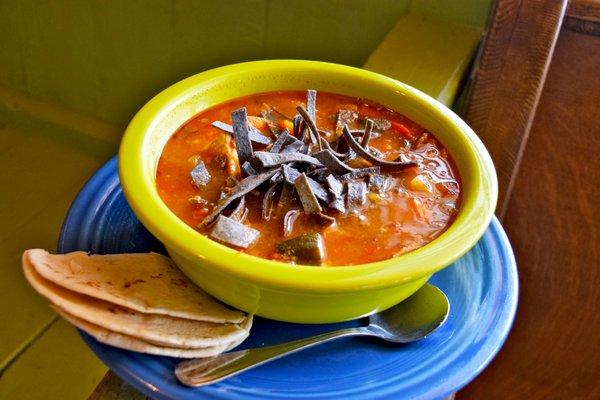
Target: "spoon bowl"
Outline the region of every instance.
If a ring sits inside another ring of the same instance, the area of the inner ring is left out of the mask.
[[[426,284],[409,298],[390,309],[371,315],[367,326],[342,329],[298,340],[270,346],[225,353],[213,357],[183,361],[176,366],[175,375],[182,384],[189,386],[196,387],[214,383],[249,369],[284,356],[340,337],[357,336],[371,336],[395,343],[409,343],[423,338],[433,332],[446,321],[450,308],[449,302],[445,294],[435,286]]]
[[[425,337],[444,323],[449,313],[449,302],[445,294],[435,286],[427,284],[406,300],[387,310],[369,316],[369,324],[366,328],[371,331],[379,338],[396,343],[408,343]]]

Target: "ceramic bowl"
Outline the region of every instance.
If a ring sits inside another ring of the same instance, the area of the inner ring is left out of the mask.
[[[467,252],[480,238],[491,220],[497,200],[497,179],[491,158],[477,135],[455,114],[442,104],[414,88],[387,77],[360,69],[322,62],[287,60],[275,60],[244,63],[218,68],[195,75],[171,86],[149,101],[131,121],[122,140],[119,155],[119,177],[127,200],[136,215],[146,228],[162,242],[179,268],[197,284],[210,294],[233,307],[261,316],[277,320],[302,323],[328,323],[352,319],[388,308],[409,296],[424,284],[433,273],[447,266]],[[237,97],[278,90],[304,90],[309,88],[373,100],[404,115],[428,129],[442,142],[454,159],[462,181],[462,201],[456,220],[443,234],[425,246],[401,256],[383,261],[361,265],[330,267],[291,265],[245,254],[211,240],[185,224],[163,203],[156,190],[155,176],[158,159],[167,140],[184,123],[204,109]]]

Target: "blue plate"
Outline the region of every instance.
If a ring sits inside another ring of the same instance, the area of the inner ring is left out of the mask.
[[[506,338],[515,315],[518,293],[516,265],[510,245],[500,224],[495,219],[478,244],[466,255],[449,267],[434,275],[430,281],[446,292],[451,304],[451,313],[446,323],[437,331],[425,339],[409,345],[390,345],[380,341],[361,338],[340,339],[278,360],[207,387],[191,389],[178,384],[173,375],[173,369],[177,359],[147,355],[123,350],[102,344],[82,332],[82,337],[102,361],[120,377],[139,390],[156,399],[287,399],[368,399],[383,398],[406,399],[438,399],[455,392],[477,376],[487,365],[498,351]],[[116,156],[100,169],[89,181],[73,203],[64,223],[58,248],[59,252],[82,250],[100,254],[110,253],[164,251],[163,247],[138,221],[124,199],[117,175]],[[305,325],[285,323],[256,318],[250,337],[240,348],[253,347],[295,339],[343,327],[360,325],[363,321],[324,325]]]

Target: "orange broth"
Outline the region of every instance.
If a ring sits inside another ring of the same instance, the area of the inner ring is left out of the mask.
[[[320,232],[324,239],[326,254],[323,264],[333,266],[355,265],[383,260],[400,255],[425,245],[443,233],[454,219],[460,204],[460,179],[451,158],[440,142],[422,127],[400,114],[371,101],[330,93],[318,92],[316,106],[317,125],[320,129],[335,132],[336,114],[341,109],[352,109],[362,117],[389,119],[392,126],[370,141],[370,145],[383,153],[387,160],[394,160],[402,154],[411,155],[419,161],[419,166],[388,174],[395,178],[393,188],[383,195],[369,192],[366,203],[360,209],[341,214],[329,209],[326,214],[336,217],[336,223],[326,227],[318,218],[302,214],[296,222],[291,237],[307,233]],[[280,91],[253,95],[228,101],[201,112],[185,124],[168,140],[158,163],[156,183],[159,194],[168,207],[183,221],[203,234],[210,233],[210,226],[198,229],[198,225],[218,201],[221,189],[231,171],[241,180],[244,176],[238,165],[236,170],[224,168],[211,144],[229,134],[210,125],[217,120],[231,124],[230,112],[241,107],[246,107],[249,116],[259,116],[267,104],[287,116],[295,116],[297,105],[305,105],[306,91]],[[268,259],[283,259],[276,251],[276,244],[283,240],[283,216],[291,209],[303,209],[297,199],[287,207],[275,204],[270,221],[261,218],[261,202],[265,190],[255,190],[245,196],[249,213],[245,224],[260,231],[260,238],[251,248],[240,250],[249,254]],[[213,179],[203,188],[198,188],[192,182],[189,174],[200,156]],[[192,204],[189,199],[198,195],[209,202],[203,205]],[[370,165],[362,159],[358,159],[359,167]],[[254,125],[268,135],[268,127]]]

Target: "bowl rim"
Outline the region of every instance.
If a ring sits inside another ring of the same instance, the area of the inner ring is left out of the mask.
[[[491,221],[497,201],[498,185],[495,169],[490,156],[482,142],[468,125],[446,106],[415,88],[383,75],[353,67],[317,61],[291,60],[266,60],[234,64],[209,70],[182,80],[162,91],[144,105],[130,122],[121,141],[118,160],[119,177],[127,201],[144,226],[169,249],[197,262],[208,261],[211,267],[245,280],[272,287],[315,292],[345,292],[393,286],[429,275],[450,264],[463,255],[478,241]],[[443,234],[426,245],[403,255],[378,262],[348,266],[318,266],[294,265],[249,255],[223,245],[199,233],[179,219],[162,201],[155,189],[154,178],[148,174],[144,164],[146,133],[178,103],[198,93],[203,85],[215,80],[225,80],[256,72],[283,73],[300,69],[327,74],[340,74],[360,80],[362,84],[374,84],[386,87],[421,107],[426,107],[438,118],[444,119],[460,132],[456,139],[467,152],[469,166],[478,178],[473,183],[469,201],[463,196],[459,216]]]

